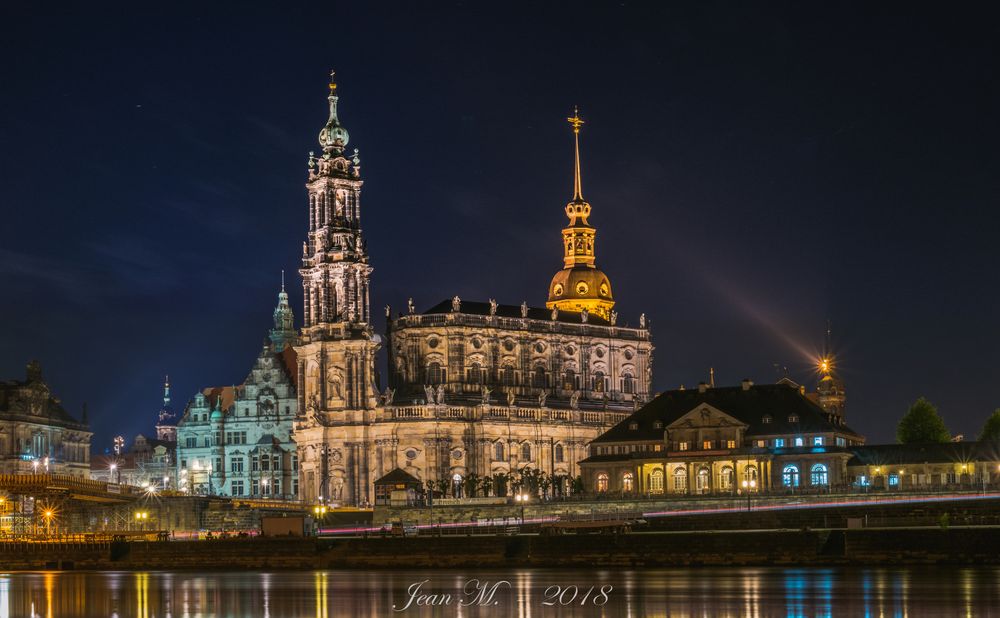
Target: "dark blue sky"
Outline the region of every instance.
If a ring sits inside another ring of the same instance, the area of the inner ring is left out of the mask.
[[[287,269],[296,315],[302,316],[297,264],[306,230],[306,159],[326,118],[326,71],[337,68],[343,120],[363,161],[362,216],[374,267],[373,314],[412,297],[421,308],[452,296],[542,305],[550,276],[561,266],[560,230],[572,185],[571,135],[565,118],[577,104],[586,123],[582,135],[584,187],[598,231],[598,262],[611,277],[623,322],[647,313],[654,329],[656,390],[702,381],[714,365],[718,382],[774,381],[776,362],[813,387],[810,355],[819,350],[827,318],[832,320],[840,367],[848,389],[847,419],[873,442],[891,440],[898,417],[921,394],[938,404],[951,431],[972,437],[1000,400],[996,211],[1000,195],[997,15],[954,6],[880,8],[877,3],[752,7],[747,3],[700,3],[682,8],[619,4],[513,5],[490,11],[473,2],[425,6],[327,2],[300,8],[200,7],[81,4],[74,9],[8,2],[0,14],[0,179],[0,322],[0,378],[21,378],[28,359],[40,358],[51,385],[74,415],[88,401],[98,451],[117,433],[148,432],[159,406],[161,376],[171,374],[177,409],[201,386],[237,383],[244,378],[270,323],[281,269]]]

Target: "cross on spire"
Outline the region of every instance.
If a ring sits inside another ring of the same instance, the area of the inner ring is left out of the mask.
[[[573,128],[575,144],[575,167],[574,190],[574,201],[583,200],[582,189],[579,147],[579,134],[580,128],[584,121],[578,115],[578,108],[574,105],[574,116],[566,119]]]

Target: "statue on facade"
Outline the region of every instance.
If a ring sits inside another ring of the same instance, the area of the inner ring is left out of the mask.
[[[616,325],[618,314],[616,311],[612,310],[610,314],[610,323],[612,326]]]
[[[392,405],[394,397],[395,391],[394,389],[387,387],[384,392],[382,399],[383,401],[383,405]]]
[[[539,407],[545,407],[546,402],[547,398],[547,391],[543,390],[538,394],[538,403]]]
[[[515,394],[513,390],[512,389],[507,391],[507,402],[508,406],[513,407],[515,402]]]
[[[482,395],[482,405],[489,405],[490,401],[491,389],[485,386],[483,386],[481,391]]]
[[[391,306],[387,304],[386,306],[385,304],[385,316],[387,319],[391,318]]]
[[[430,385],[424,385],[426,405],[433,405],[435,402],[435,393],[434,386]]]
[[[495,316],[496,314],[497,308],[497,304],[496,300],[491,298],[490,300],[489,298],[489,306],[490,304],[489,315],[491,316]]]
[[[570,397],[569,404],[572,409],[577,409],[579,401],[580,395],[580,391],[574,391]]]
[[[407,302],[408,312],[410,315],[414,314],[415,310],[414,303],[412,297],[410,297]]]
[[[313,392],[309,399],[308,405],[308,409],[314,413],[319,411],[320,407],[320,403],[318,395],[316,392]]]
[[[327,378],[328,376],[329,390],[328,399],[333,400],[338,400],[343,398],[342,393],[342,382],[338,370],[332,367],[328,372]]]
[[[445,401],[445,390],[443,384],[442,385],[438,385],[436,391],[435,396],[435,403],[439,405],[443,405]]]
[[[646,318],[645,313],[641,313],[639,319],[639,325],[641,329],[647,328],[646,327]]]
[[[588,309],[584,308],[581,311],[581,319],[582,323],[586,324],[588,321],[589,316],[589,312]]]
[[[528,306],[526,302],[527,301],[522,301],[521,306],[520,304],[521,317],[523,318],[527,318],[528,316]]]
[[[459,312],[461,308],[461,300],[458,295],[455,295],[452,300],[452,312]]]
[[[555,321],[558,317],[558,313],[559,313],[558,307],[553,307],[552,311],[551,312],[551,320]]]

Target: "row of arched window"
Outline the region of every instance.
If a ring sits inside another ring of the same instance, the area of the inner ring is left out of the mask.
[[[426,383],[430,385],[438,385],[446,382],[447,375],[441,364],[437,362],[432,362],[427,365],[425,376]],[[538,388],[547,388],[551,386],[548,373],[544,367],[538,366],[531,373],[526,385]],[[466,382],[473,384],[487,384],[487,373],[480,363],[473,363],[466,371]],[[506,365],[500,369],[499,378],[500,384],[504,386],[518,386],[520,382],[518,372],[510,365]],[[566,390],[581,390],[581,376],[572,370],[565,370],[562,375],[561,387]],[[595,392],[603,392],[609,388],[609,379],[603,372],[597,371],[590,378],[589,389]],[[619,388],[624,394],[634,394],[636,390],[636,380],[630,371],[624,371],[620,379]]]
[[[829,470],[827,464],[817,463],[810,468],[810,486],[829,486]],[[793,464],[787,464],[782,471],[782,484],[786,487],[798,487],[800,483],[800,468]],[[678,466],[672,474],[672,489],[676,492],[686,492],[689,486],[687,468]],[[702,492],[711,490],[711,470],[707,467],[701,467],[696,473],[695,491]],[[653,493],[662,493],[664,489],[664,470],[657,468],[651,472],[649,479],[649,490]],[[732,490],[734,480],[732,467],[726,466],[720,469],[718,490]],[[633,472],[623,472],[622,477],[622,491],[627,492],[635,491],[635,478]],[[758,471],[755,466],[747,465],[743,472],[743,481],[756,485],[758,478]],[[609,488],[609,476],[605,473],[598,473],[594,486],[597,492],[606,492]]]
[[[533,453],[532,446],[529,442],[524,442],[519,446],[519,461],[531,461]],[[506,461],[506,449],[503,442],[495,442],[493,450],[493,457],[494,461]],[[556,463],[563,463],[565,460],[565,452],[563,444],[555,444],[553,448],[553,457]]]

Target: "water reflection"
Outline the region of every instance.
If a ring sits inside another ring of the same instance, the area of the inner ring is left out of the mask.
[[[393,608],[410,607],[395,616],[507,616],[521,618],[560,616],[745,616],[755,618],[830,617],[834,616],[899,617],[950,615],[983,616],[1000,608],[1000,569],[979,567],[886,569],[838,568],[702,568],[698,569],[450,571],[336,571],[259,573],[77,572],[0,574],[0,618],[28,616],[34,618],[119,617],[123,618],[294,617],[338,618],[394,615]],[[490,585],[506,580],[485,603],[462,606],[465,591],[475,591],[471,578]],[[409,595],[418,582],[424,598]],[[604,597],[601,587],[612,587]]]

